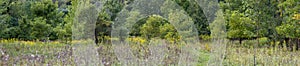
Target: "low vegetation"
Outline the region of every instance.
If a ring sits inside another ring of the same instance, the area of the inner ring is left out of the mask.
[[[76,61],[74,55],[72,55],[73,49],[75,49],[72,45],[72,43],[80,42],[85,42],[83,41],[74,41],[69,44],[64,43],[56,41],[49,42],[29,41],[4,40],[3,40],[2,39],[0,43],[1,59],[1,65],[51,65],[49,66],[58,65],[76,65]],[[299,51],[291,51],[286,47],[281,47],[277,45],[276,47],[269,47],[265,45],[258,47],[254,47],[247,44],[255,44],[257,40],[248,40],[250,41],[245,41],[242,45],[235,41],[231,43],[229,42],[227,45],[226,51],[223,60],[223,65],[228,66],[251,65],[276,65],[291,66],[295,66],[299,65],[300,53]],[[96,47],[91,48],[97,48],[97,52],[101,61],[97,63],[111,66],[109,65],[120,65],[120,61],[117,58],[113,49],[112,45],[108,44],[102,44]],[[143,42],[143,40],[138,38],[131,38],[130,40],[135,42],[132,42],[131,47],[132,51],[137,58],[142,59],[146,59],[149,54],[149,50],[148,46],[137,42]],[[214,48],[210,48],[210,42],[202,42],[198,46],[202,48],[199,50],[197,50],[199,53],[199,59],[197,65],[200,66],[206,66],[210,58],[210,50]],[[176,65],[176,62],[178,62],[178,55],[175,53],[181,53],[175,50],[180,48],[172,47],[170,46],[163,62],[168,65]],[[86,43],[82,45],[87,45]]]

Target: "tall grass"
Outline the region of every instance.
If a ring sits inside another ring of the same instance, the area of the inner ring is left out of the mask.
[[[77,61],[73,55],[74,53],[73,51],[74,47],[70,44],[66,44],[61,42],[55,41],[46,42],[34,41],[21,41],[14,39],[9,40],[0,40],[0,55],[1,59],[0,62],[1,66],[22,65],[38,65],[36,66],[45,65],[53,66],[60,65],[70,65],[72,66],[77,65]],[[237,42],[232,42],[227,44],[226,51],[224,56],[222,65],[227,66],[251,66],[255,65],[262,66],[299,66],[300,64],[299,59],[300,61],[300,51],[291,51],[286,48],[288,47],[271,47],[266,44],[262,43],[261,47],[255,47],[256,41],[254,40],[250,40],[248,41],[244,41],[242,45]],[[109,44],[100,43],[96,48],[99,56],[98,60],[100,61],[97,63],[107,66],[121,66],[123,65],[118,58],[115,53],[113,46]],[[151,51],[150,43],[140,38],[132,38],[128,40],[130,44],[129,45],[132,52],[134,56],[141,60],[145,60],[152,56]],[[180,48],[181,44],[173,44],[165,41],[166,45],[165,47],[167,52],[165,53],[161,62],[163,64],[158,64],[156,65],[168,66],[177,65],[179,60],[179,54],[181,53]],[[206,66],[210,58],[210,51],[215,48],[210,46],[210,42],[200,42],[199,45],[195,45],[200,48],[197,53],[199,54],[197,66]],[[82,42],[84,45],[85,41],[72,41],[72,43]]]
[[[20,41],[13,39],[9,40],[1,40],[0,43],[0,50],[1,54],[0,55],[2,59],[0,61],[1,61],[0,64],[3,66],[10,65],[8,66],[15,65],[63,65],[68,63],[72,64],[71,60],[69,56],[71,56],[70,49],[71,48],[67,45],[69,44],[62,44],[59,42],[48,42],[30,41]]]
[[[280,47],[277,45],[274,47],[262,45],[255,48],[256,40],[248,40],[250,41],[245,41],[242,45],[235,43],[231,43],[227,48],[226,56],[224,59],[225,62],[222,63],[227,66],[238,66],[242,65],[251,66],[255,65],[262,66],[299,66],[300,64],[299,59],[300,61],[300,54],[299,56],[300,51],[296,51],[296,50],[293,51],[287,50],[287,47]],[[250,42],[253,45],[249,45]]]

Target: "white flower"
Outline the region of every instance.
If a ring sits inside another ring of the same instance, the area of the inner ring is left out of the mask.
[[[35,55],[31,54],[31,57],[35,57]]]

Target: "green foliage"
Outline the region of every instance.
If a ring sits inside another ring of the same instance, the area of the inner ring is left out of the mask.
[[[227,32],[229,38],[248,38],[257,36],[255,35],[255,31],[256,25],[255,27],[255,22],[253,22],[250,18],[246,17],[242,14],[237,12],[235,12],[230,16],[228,24],[229,28],[228,34]]]
[[[164,19],[161,17],[156,15],[152,15],[154,16],[151,16],[147,19],[145,24],[142,25],[140,29],[141,29],[140,34],[141,32],[142,36],[148,39],[152,38],[159,37],[163,39],[166,39],[173,40],[173,41],[177,39],[175,38],[179,38],[178,34],[173,26]]]
[[[104,36],[106,34],[110,33],[111,29],[111,27],[112,21],[110,21],[110,17],[106,12],[102,12],[100,13],[99,13],[96,24],[96,31],[97,31],[99,36]]]
[[[200,39],[203,40],[210,40],[211,38],[211,36],[209,35],[200,35]]]
[[[73,24],[75,20],[74,18],[76,17],[76,13],[79,11],[77,11],[78,7],[77,9],[78,3],[80,1],[76,0],[71,0],[71,4],[73,5],[71,5],[66,8],[68,10],[67,12],[69,13],[65,14],[63,21],[63,23],[57,24],[59,25],[54,28],[54,33],[55,31],[58,38],[59,39],[68,40],[66,39],[71,39],[72,35],[72,28],[74,27],[73,25],[75,24]]]
[[[118,13],[122,10],[125,4],[121,2],[119,1],[121,0],[107,0],[105,4],[104,5],[104,10],[103,8],[104,12],[106,9],[110,11],[108,12],[112,12],[111,13],[110,17],[111,21],[115,19],[116,18]],[[129,0],[125,0],[127,1]]]
[[[161,37],[160,34],[160,30],[159,29],[161,28],[158,28],[167,22],[165,20],[164,22],[162,18],[155,15],[156,16],[150,16],[147,20],[145,24],[141,27],[141,32],[140,33],[146,37],[150,39],[151,38],[157,37]]]
[[[258,38],[259,42],[260,42],[258,46],[261,47],[271,45],[268,43],[269,41],[270,40],[266,37],[262,37],[264,38]]]
[[[35,18],[30,24],[32,32],[31,30],[31,34],[30,34],[33,39],[46,39],[46,36],[47,38],[50,34],[52,29],[51,24],[47,24],[46,21],[47,20],[41,17],[37,18]]]
[[[298,23],[300,20],[298,19],[293,19],[294,15],[298,14],[300,12],[298,11],[300,8],[300,6],[296,4],[296,1],[298,0],[286,0],[288,1],[284,1],[277,6],[280,7],[281,7],[283,11],[284,11],[286,12],[281,15],[283,16],[287,16],[283,18],[286,20],[283,21],[284,23],[277,27],[276,28],[276,29],[279,34],[289,38],[300,38],[300,23]]]
[[[270,0],[262,0],[258,2],[259,1],[253,0],[245,0],[241,1],[235,0],[226,0],[222,3],[220,3],[221,7],[223,10],[225,14],[225,18],[228,23],[231,19],[232,20],[231,16],[236,13],[238,13],[242,14],[242,17],[245,17],[247,21],[248,20],[250,19],[251,20],[250,23],[254,22],[256,23],[252,25],[256,26],[251,28],[253,28],[256,30],[252,31],[252,29],[250,29],[244,30],[244,28],[236,27],[237,29],[241,29],[239,30],[231,30],[228,24],[228,26],[227,26],[229,31],[235,31],[227,34],[237,33],[239,32],[241,33],[235,35],[241,35],[244,33],[245,33],[249,34],[243,37],[267,37],[272,40],[275,41],[275,40],[279,40],[282,36],[279,35],[276,30],[276,27],[280,26],[283,22],[284,19],[281,19],[286,16],[279,15],[282,13],[282,7],[278,7],[282,1]],[[251,36],[252,33],[257,34]],[[240,31],[244,31],[243,33]],[[246,24],[242,25],[245,26],[245,25]],[[231,35],[232,36],[235,34]],[[236,19],[235,17],[234,19]],[[252,26],[248,26],[250,27]],[[230,36],[229,34],[228,36]],[[236,37],[238,36],[234,36]]]
[[[139,17],[141,17],[140,13],[137,11],[131,11],[130,14],[130,18],[129,16],[126,20],[128,23],[129,24],[135,23],[132,25],[125,25],[128,26],[132,26],[130,32],[131,30],[130,34],[133,36],[140,36],[141,32],[140,34],[140,27],[144,24],[145,24],[147,19],[149,18],[145,17],[147,18],[143,18],[138,20]],[[136,21],[138,22],[135,22]]]
[[[0,29],[1,29],[0,33],[0,37],[8,37],[10,36],[6,34],[9,32],[9,27],[8,29],[9,25],[9,22],[11,18],[8,13],[8,10],[9,4],[7,4],[8,2],[8,0],[1,0],[0,3]]]
[[[214,21],[210,24],[211,36],[213,38],[225,38],[226,36],[226,30],[225,32],[226,28],[226,23],[224,19],[223,13],[220,9],[216,14],[217,16]],[[232,25],[229,27],[234,27],[234,25]]]
[[[179,41],[181,37],[179,35],[177,31],[172,24],[164,24],[164,25],[159,27],[160,29],[159,28],[162,37],[165,39],[169,40],[170,41],[174,41],[172,42],[177,41]]]
[[[35,1],[31,1],[1,0],[1,11],[0,9],[1,26],[0,28],[4,30],[0,32],[1,39],[2,38],[7,38],[5,39],[14,38],[18,38],[24,40],[44,39],[48,38],[53,40],[71,38],[73,22],[78,20],[73,20],[76,19],[80,19],[75,15],[79,15],[80,11],[79,7],[83,7],[78,0],[70,0],[71,4],[67,5],[63,3],[69,2],[58,1],[54,2],[52,1],[54,0],[45,0],[41,1],[39,0]],[[99,32],[98,35],[109,34],[111,29],[111,25],[120,11],[122,11],[124,7],[128,5],[134,1],[135,0],[107,0],[103,5],[104,7],[99,14],[97,20],[98,18],[96,25],[97,32]],[[200,10],[202,9],[195,3],[197,2],[185,1],[176,1],[178,0],[174,1],[184,8],[186,10],[189,15],[193,17],[195,22],[198,26],[197,27],[201,33],[202,34],[208,34],[209,32],[207,28],[208,23],[203,22],[205,16],[203,15],[194,15],[197,14],[201,14]],[[171,25],[162,25],[165,26],[164,30],[167,31],[167,29],[169,29]],[[173,34],[165,32],[164,34],[170,37]],[[61,9],[66,9],[67,13],[63,13]],[[135,11],[129,14],[134,16]],[[94,2],[94,0],[87,0],[90,2]],[[35,28],[37,27],[43,27],[41,28]],[[135,17],[139,17],[138,13],[137,16]],[[133,31],[136,32],[141,32],[139,31]],[[39,26],[41,25],[46,25],[44,26]],[[33,35],[35,34],[40,34],[38,35]],[[129,8],[131,7],[127,7],[127,9]],[[173,31],[175,30],[171,30],[169,31]],[[134,19],[136,18],[131,18]]]
[[[21,39],[26,40],[43,39],[44,40],[48,38],[51,39],[57,39],[57,37],[56,32],[52,29],[54,28],[61,24],[64,24],[63,17],[62,19],[63,13],[59,11],[58,12],[58,8],[57,4],[52,2],[52,0],[38,1],[28,1],[24,2],[20,1],[8,1],[4,0],[6,1],[5,4],[7,5],[0,6],[4,8],[4,10],[0,10],[1,12],[5,12],[3,16],[1,13],[1,19],[4,19],[0,22],[6,24],[0,24],[2,25],[6,25],[6,29],[5,30],[0,32],[1,39],[2,38],[7,38],[5,39],[13,38],[17,38]]]
[[[189,16],[192,18],[199,35],[208,35],[210,34],[210,30],[208,29],[209,27],[209,22],[211,22],[207,20],[209,19],[205,16],[209,16],[209,17],[214,15],[215,14],[209,15],[204,14],[203,7],[206,7],[204,6],[199,6],[199,3],[195,2],[198,0],[171,0],[177,3],[188,15]]]
[[[168,14],[169,17],[168,18],[169,22],[175,27],[177,31],[180,35],[180,37],[179,38],[184,41],[194,40],[195,39],[199,37],[198,35],[199,33],[195,30],[197,30],[196,25],[194,25],[192,17],[190,17],[187,15],[186,14],[184,10],[175,9],[177,10],[173,10],[169,11],[172,12]]]

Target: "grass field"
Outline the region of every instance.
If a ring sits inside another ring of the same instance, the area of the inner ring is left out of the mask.
[[[79,49],[72,46],[75,41],[69,44],[56,41],[49,42],[29,41],[7,40],[1,40],[0,45],[1,58],[0,62],[1,66],[22,65],[30,65],[30,66],[34,65],[38,66],[43,65],[50,66],[65,65],[69,65],[73,66],[77,64],[78,60],[75,60],[75,58],[72,54],[74,49]],[[299,51],[290,51],[286,48],[268,47],[259,47],[245,46],[250,43],[255,43],[255,41],[247,41],[243,43],[245,44],[240,45],[234,42],[232,43],[228,43],[226,47],[226,51],[224,56],[222,65],[227,66],[241,66],[239,65],[251,66],[255,65],[262,66],[300,66],[300,60],[299,62],[300,56]],[[102,44],[99,46],[91,47],[97,49],[98,57],[99,61],[98,65],[103,64],[107,66],[118,66],[122,65],[116,56],[111,45],[107,44]],[[210,42],[201,42],[199,46],[202,49],[198,50],[199,52],[199,56],[197,66],[206,66],[210,58],[210,54],[209,50],[214,49],[210,47]],[[149,54],[149,50],[145,49],[148,45],[134,44],[130,44],[132,51],[137,58],[141,59],[145,59]],[[164,62],[164,66],[167,65],[175,65],[178,61],[178,51],[175,51],[176,47],[170,49],[162,62]],[[76,41],[78,42],[83,42],[85,41]]]

